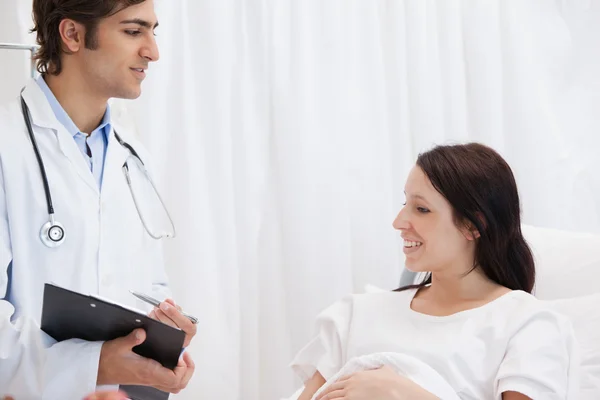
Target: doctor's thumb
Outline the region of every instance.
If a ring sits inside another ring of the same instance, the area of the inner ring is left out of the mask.
[[[127,347],[133,348],[134,347],[144,342],[146,338],[146,334],[144,330],[145,329],[136,329],[133,331],[128,335],[122,338],[125,342]]]

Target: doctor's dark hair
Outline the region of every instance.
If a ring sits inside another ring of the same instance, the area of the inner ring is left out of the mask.
[[[421,168],[436,190],[446,198],[453,210],[453,217],[455,225],[460,228],[464,227],[477,230],[481,236],[477,239],[473,269],[478,268],[491,280],[512,290],[522,290],[531,294],[535,281],[535,270],[534,259],[530,248],[524,238],[521,229],[520,202],[514,175],[507,162],[494,150],[484,145],[476,143],[459,145],[445,145],[439,146],[419,155],[416,165]],[[397,291],[424,286],[432,282],[430,272],[420,284],[399,288]]]
[[[63,19],[70,19],[83,25],[86,31],[84,41],[85,47],[92,50],[96,49],[98,45],[96,36],[97,26],[100,21],[130,6],[142,3],[147,0],[33,0],[33,15],[34,27],[30,30],[37,33],[37,43],[40,47],[35,56],[37,63],[37,70],[42,74],[48,73],[54,75],[59,75],[62,70],[61,56],[65,51],[58,27]]]

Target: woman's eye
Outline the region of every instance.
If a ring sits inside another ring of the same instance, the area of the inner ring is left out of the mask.
[[[427,213],[430,211],[426,208],[422,207],[417,207],[417,210],[421,213]]]

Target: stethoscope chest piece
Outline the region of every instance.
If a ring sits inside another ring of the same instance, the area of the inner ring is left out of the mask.
[[[35,137],[32,126],[30,111],[22,95],[21,98],[21,106],[24,119],[27,129],[38,163],[44,188],[49,219],[42,227],[40,231],[40,238],[43,244],[50,248],[55,248],[63,244],[65,237],[65,230],[62,224],[54,220],[54,209],[47,176],[44,164]],[[172,220],[164,204],[164,203],[145,168],[143,163],[137,152],[114,131],[114,135],[119,144],[129,150],[131,154],[141,165],[147,178],[159,199],[171,224],[172,230],[171,234],[157,235],[152,233],[143,217],[131,184],[128,167],[126,162],[123,170],[142,224],[150,236],[155,239],[159,239],[163,237],[175,237],[175,231]]]
[[[64,228],[62,224],[51,219],[43,225],[40,231],[40,238],[44,245],[50,248],[58,247],[64,242],[65,238],[65,232]]]

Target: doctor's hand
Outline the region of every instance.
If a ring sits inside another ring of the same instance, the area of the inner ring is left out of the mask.
[[[126,336],[102,343],[97,381],[97,385],[135,385],[150,386],[169,393],[177,393],[186,387],[194,372],[195,366],[189,353],[184,352],[174,370],[167,369],[154,360],[140,356],[132,351],[134,347],[144,342],[146,335],[144,329],[137,329]]]
[[[152,318],[160,321],[168,325],[181,329],[186,334],[183,347],[188,347],[192,339],[197,332],[197,326],[194,324],[186,317],[181,314],[181,307],[176,304],[172,299],[167,299],[161,303],[159,308],[155,308],[147,315]]]
[[[373,399],[388,400],[404,400],[415,399],[432,400],[438,398],[421,387],[408,378],[402,376],[389,367],[383,367],[378,369],[358,372],[341,378],[330,386],[316,397],[316,400],[369,400]]]

